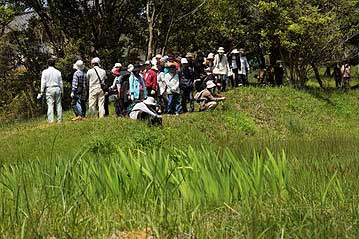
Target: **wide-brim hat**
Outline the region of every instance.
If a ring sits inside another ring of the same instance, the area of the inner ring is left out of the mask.
[[[213,53],[209,53],[207,57],[207,59],[214,59],[214,54]]]
[[[211,81],[207,81],[206,86],[207,89],[211,89],[216,87],[216,86],[213,81],[209,80]]]
[[[245,53],[245,49],[244,48],[240,48],[239,51],[239,53]]]
[[[225,51],[223,47],[219,47],[218,51],[216,52],[221,53],[225,53]]]
[[[154,98],[152,97],[147,97],[147,99],[143,101],[144,104],[149,105],[156,105],[156,102]]]
[[[80,60],[76,61],[77,62],[73,65],[73,69],[79,70],[83,70],[84,68],[84,62],[81,60]]]
[[[121,68],[122,66],[122,64],[120,63],[115,63],[114,68]]]
[[[144,64],[145,65],[151,65],[151,63],[148,59]]]
[[[162,58],[162,55],[161,54],[157,54],[155,57],[155,58],[160,59]]]
[[[233,49],[231,53],[234,54],[239,54],[241,52],[237,50],[239,49],[234,49],[234,51]]]

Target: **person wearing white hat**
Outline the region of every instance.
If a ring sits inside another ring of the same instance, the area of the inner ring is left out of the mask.
[[[203,111],[212,110],[216,108],[218,104],[218,102],[226,100],[225,99],[225,97],[216,97],[213,92],[216,87],[216,85],[213,81],[209,80],[206,84],[206,89],[205,89],[196,95],[196,99],[200,104],[199,110],[200,112]]]
[[[226,78],[228,74],[229,70],[229,66],[227,58],[228,57],[224,54],[225,52],[223,47],[220,47],[217,52],[219,53],[215,55],[214,64],[214,68],[213,73],[218,76],[217,77],[218,82],[221,86],[221,90],[224,91],[226,90],[226,84],[227,86]]]
[[[182,58],[181,61],[181,70],[179,73],[180,82],[181,100],[182,112],[184,113],[188,112],[187,108],[187,104],[189,101],[190,105],[190,112],[194,112],[194,98],[193,94],[194,82],[194,73],[192,69],[193,68],[188,67],[188,61],[186,58]]]
[[[57,119],[60,124],[62,121],[62,107],[61,102],[63,91],[63,82],[61,72],[55,68],[55,59],[51,58],[48,61],[48,68],[42,72],[41,81],[41,95],[46,95],[46,99],[48,107],[47,115],[49,124],[54,122],[54,104],[56,105]]]
[[[107,78],[106,71],[101,68],[100,67],[100,60],[97,56],[91,60],[91,63],[92,67],[87,73],[87,77],[89,84],[89,111],[90,117],[93,117],[97,109],[95,108],[98,108],[99,113],[99,117],[102,118],[105,116],[105,96],[106,92],[104,92],[100,84],[105,83],[105,82]]]
[[[228,61],[230,62],[230,67],[232,71],[233,74],[231,78],[231,84],[232,88],[237,87],[238,87],[239,83],[238,82],[238,72],[241,64],[240,59],[239,53],[238,49],[234,49],[228,57]]]
[[[73,67],[76,70],[73,75],[71,96],[72,100],[71,104],[76,117],[71,120],[75,121],[84,119],[85,118],[86,112],[87,90],[87,82],[86,77],[84,71],[84,62],[81,60],[77,60]]]
[[[240,65],[239,70],[238,72],[240,81],[242,85],[246,86],[249,84],[248,81],[248,76],[250,68],[248,61],[245,55],[245,51],[242,47],[239,51],[240,57]]]
[[[153,125],[162,125],[162,119],[160,115],[158,114],[156,109],[157,105],[155,99],[152,97],[148,97],[147,99],[142,102],[136,103],[129,114],[129,117],[134,120],[148,120],[149,123]]]

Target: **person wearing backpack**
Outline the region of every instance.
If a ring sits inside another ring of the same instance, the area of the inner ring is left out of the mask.
[[[97,56],[91,60],[91,63],[92,67],[87,73],[87,77],[89,84],[89,111],[90,117],[94,116],[96,110],[98,109],[99,113],[99,118],[103,118],[105,115],[105,95],[106,93],[103,85],[107,79],[107,75],[105,70],[101,68],[100,67],[100,60]]]
[[[194,73],[191,68],[188,67],[188,61],[186,58],[182,58],[181,61],[181,70],[179,74],[180,76],[180,82],[181,100],[182,112],[184,113],[188,112],[187,107],[187,103],[189,100],[190,106],[190,112],[194,112],[194,100],[193,93],[194,77]]]
[[[72,100],[71,104],[75,114],[75,118],[72,119],[72,121],[75,121],[84,119],[86,114],[86,110],[87,92],[87,83],[86,76],[84,72],[84,64],[82,60],[77,60],[73,67],[76,70],[73,75],[71,96]]]

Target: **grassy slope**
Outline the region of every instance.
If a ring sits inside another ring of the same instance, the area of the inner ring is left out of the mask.
[[[288,157],[290,171],[289,184],[294,185],[291,192],[292,204],[283,206],[269,204],[259,208],[264,212],[252,219],[251,212],[234,203],[233,210],[243,210],[243,215],[237,217],[230,212],[219,214],[209,208],[204,207],[201,215],[195,219],[204,221],[198,224],[197,228],[208,227],[208,234],[200,234],[204,237],[232,237],[246,234],[256,236],[263,232],[267,238],[275,237],[283,225],[287,225],[287,233],[292,236],[336,237],[344,235],[354,238],[359,234],[355,228],[358,226],[357,195],[359,195],[357,179],[358,173],[358,162],[359,130],[357,126],[359,109],[357,91],[353,91],[348,94],[315,90],[299,91],[286,87],[282,88],[243,88],[226,93],[228,100],[214,112],[187,114],[178,117],[170,116],[164,118],[165,128],[150,128],[142,123],[112,117],[100,120],[88,120],[81,122],[70,122],[71,113],[67,113],[65,123],[50,126],[40,119],[25,123],[17,123],[13,125],[4,125],[0,130],[0,160],[8,165],[16,161],[60,159],[65,161],[73,159],[75,155],[87,148],[105,155],[111,155],[116,145],[123,149],[138,148],[145,151],[161,148],[171,151],[179,149],[185,150],[190,146],[198,149],[204,146],[220,150],[228,147],[236,154],[251,158],[253,151],[262,152],[268,147],[274,153],[284,150]],[[340,205],[325,209],[316,206],[329,180],[336,171],[344,194],[348,198]],[[141,229],[145,226],[140,223],[129,226],[125,223],[120,228]],[[106,235],[107,229],[100,226],[95,229]],[[137,215],[131,219],[138,220],[142,215]],[[259,227],[250,227],[253,221]],[[237,221],[244,219],[243,225]],[[107,221],[98,219],[97,223]]]

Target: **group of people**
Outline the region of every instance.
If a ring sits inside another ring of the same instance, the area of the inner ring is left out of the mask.
[[[143,64],[130,64],[126,67],[117,62],[110,71],[114,82],[110,85],[106,84],[111,77],[101,67],[100,60],[97,56],[91,60],[91,68],[86,72],[83,60],[77,60],[73,66],[74,70],[72,77],[72,86],[71,90],[72,106],[75,116],[72,121],[82,120],[86,117],[87,101],[90,117],[97,116],[102,119],[106,114],[106,106],[110,96],[114,96],[115,113],[120,117],[129,117],[135,120],[148,120],[153,124],[162,124],[161,114],[177,114],[195,111],[195,101],[199,103],[199,111],[204,111],[215,109],[219,102],[226,100],[219,93],[226,90],[229,82],[233,88],[242,85],[248,85],[249,66],[244,49],[235,49],[227,56],[223,47],[219,47],[216,54],[210,53],[200,63],[193,53],[187,53],[183,58],[179,55],[169,56],[156,55],[151,61],[147,61]],[[42,72],[41,85],[41,92],[38,97],[45,96],[48,107],[48,123],[54,123],[54,105],[58,116],[58,122],[62,122],[62,112],[61,99],[64,91],[61,72],[55,68],[55,59],[48,59],[48,68]]]

